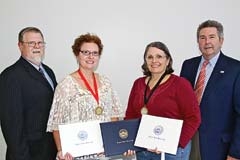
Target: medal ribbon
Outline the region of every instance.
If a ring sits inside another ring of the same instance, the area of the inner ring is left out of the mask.
[[[149,85],[150,79],[151,81],[152,76],[150,77],[147,83],[144,94],[144,106],[145,104],[145,107],[153,93],[156,89],[160,83],[167,74],[165,71],[164,73],[160,78],[153,88],[150,92],[148,98],[147,95],[147,88]]]
[[[78,72],[84,83],[87,88],[91,93],[94,97],[97,102],[98,105],[99,103],[99,98],[97,84],[94,72],[93,74],[94,86],[95,94],[93,91],[88,82],[80,70],[79,68]]]

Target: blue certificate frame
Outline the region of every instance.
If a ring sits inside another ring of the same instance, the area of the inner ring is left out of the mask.
[[[102,136],[103,143],[105,155],[108,156],[112,156],[122,154],[128,150],[134,150],[136,151],[145,150],[142,148],[134,146],[134,144],[138,129],[140,123],[140,119],[133,119],[131,120],[125,120],[110,122],[100,123],[100,125]]]

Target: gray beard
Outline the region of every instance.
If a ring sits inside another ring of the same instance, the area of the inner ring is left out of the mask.
[[[38,57],[34,57],[34,60],[35,62],[40,64],[40,62],[41,64],[44,59],[44,56],[39,57],[38,55]]]

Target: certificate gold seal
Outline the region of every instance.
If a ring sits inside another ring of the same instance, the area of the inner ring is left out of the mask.
[[[148,110],[146,106],[147,105],[144,105],[141,110],[141,114],[144,115],[148,114]]]
[[[125,129],[120,129],[119,132],[119,136],[121,139],[125,139],[128,138],[128,131]]]
[[[95,109],[95,114],[98,115],[102,115],[103,111],[103,108],[101,106],[97,106]]]

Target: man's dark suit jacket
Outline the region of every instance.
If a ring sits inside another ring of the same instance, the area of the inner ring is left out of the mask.
[[[52,133],[47,133],[46,129],[49,113],[51,106],[54,92],[50,85],[43,75],[27,61],[24,58],[20,57],[20,59],[14,64],[3,71],[0,76],[0,111],[1,127],[7,146],[6,160],[54,160],[56,157],[56,149]],[[47,66],[43,64],[44,68],[52,80],[55,88],[57,83],[53,71]]]
[[[226,56],[221,52],[216,64],[206,86],[200,105],[201,114],[202,122],[199,129],[200,151],[202,160],[226,160],[227,155],[240,159],[240,62],[236,60]],[[197,74],[198,67],[201,60],[201,56],[184,61],[180,75],[184,77],[190,81],[193,87],[194,85]]]

